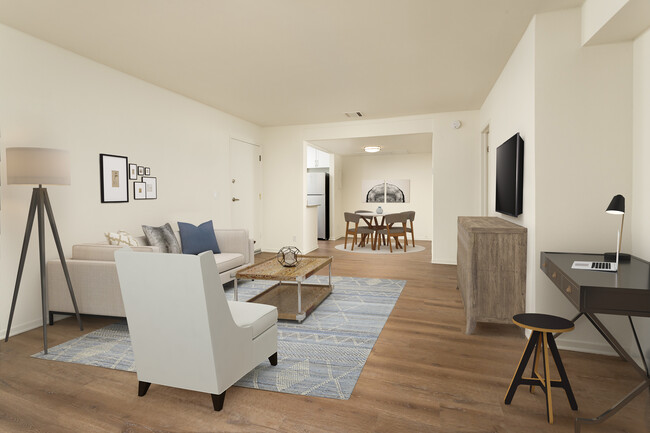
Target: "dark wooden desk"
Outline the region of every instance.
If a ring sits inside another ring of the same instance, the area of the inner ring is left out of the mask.
[[[596,424],[604,421],[613,415],[643,391],[650,388],[650,372],[637,336],[632,316],[650,317],[650,263],[633,256],[629,263],[619,263],[618,273],[571,269],[573,261],[603,261],[603,255],[593,254],[561,253],[541,252],[540,268],[580,312],[573,320],[574,322],[584,315],[622,358],[628,361],[644,379],[639,385],[615,405],[596,418],[576,418],[575,432],[579,433],[581,424]],[[622,315],[627,316],[643,363],[643,368],[636,363],[594,313]]]

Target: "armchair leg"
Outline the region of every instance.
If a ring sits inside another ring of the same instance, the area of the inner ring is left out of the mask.
[[[139,381],[138,386],[138,396],[140,397],[144,396],[147,392],[151,384],[152,383],[147,382]]]
[[[276,352],[268,358],[272,366],[276,366],[278,362],[277,356],[277,352]]]
[[[221,411],[224,403],[226,392],[225,390],[223,393],[219,394],[211,394],[213,405],[214,411]]]

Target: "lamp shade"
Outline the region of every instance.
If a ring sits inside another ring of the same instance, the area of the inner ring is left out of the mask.
[[[43,184],[54,185],[70,185],[70,155],[68,151],[57,149],[30,147],[15,147],[6,149],[7,179],[7,184],[34,184],[39,185]]]
[[[614,196],[606,210],[607,213],[614,214],[625,214],[625,197],[619,194]]]

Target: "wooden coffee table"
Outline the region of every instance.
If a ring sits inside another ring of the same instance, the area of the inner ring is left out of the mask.
[[[238,301],[238,279],[265,280],[274,280],[278,283],[247,301],[272,305],[278,307],[278,315],[279,319],[293,320],[301,322],[332,292],[331,273],[332,257],[308,256],[299,256],[300,261],[296,267],[285,267],[280,264],[275,257],[258,264],[250,266],[239,271],[234,276],[234,299]],[[329,266],[329,277],[328,284],[303,284],[305,280],[325,266]]]

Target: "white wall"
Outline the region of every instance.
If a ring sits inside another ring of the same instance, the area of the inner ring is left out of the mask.
[[[650,83],[650,29],[634,41],[633,50],[633,180],[631,224],[627,224],[628,230],[631,226],[631,248],[632,254],[650,261],[650,197],[650,134]],[[646,359],[650,361],[650,318],[634,318],[641,342],[646,351]]]
[[[534,18],[482,107],[480,114],[482,128],[489,124],[491,148],[495,147],[518,130],[525,140],[524,212],[518,219],[503,217],[528,227],[527,310],[573,317],[577,311],[539,269],[540,251],[588,251],[603,252],[613,250],[619,219],[603,212],[611,199],[617,192],[629,197],[632,190],[632,54],[630,43],[581,47],[581,9],[539,14]],[[603,353],[613,353],[588,321],[579,320],[575,331],[559,339],[557,344],[564,348]],[[631,336],[625,319],[617,316],[602,316],[604,320],[626,347],[631,348]],[[494,209],[494,181],[495,157],[493,151],[489,156],[489,210]],[[633,229],[623,234],[623,249],[630,252]],[[628,229],[637,217],[633,210],[626,218]],[[648,115],[642,110],[637,110],[637,117]],[[628,206],[635,210],[635,204],[628,201]],[[639,69],[638,75],[648,72]],[[640,161],[639,169],[646,166]]]
[[[416,219],[414,225],[416,239],[425,240],[432,240],[433,218],[433,194],[431,169],[432,165],[431,153],[426,154],[366,155],[343,156],[343,164],[343,210],[335,216],[339,221],[344,221],[343,212],[353,212],[359,209],[375,210],[380,205],[386,213],[393,213],[411,210],[416,212]],[[402,179],[410,179],[410,203],[365,203],[362,191],[362,180],[379,180]]]
[[[622,9],[629,0],[586,0],[581,9],[581,40],[582,44],[586,44],[614,15]]]
[[[498,216],[528,228],[527,251],[526,305],[527,311],[535,311],[534,281],[537,270],[537,265],[535,242],[535,174],[536,170],[535,159],[535,19],[533,19],[485,101],[480,111],[480,119],[481,131],[489,125],[489,139],[490,151],[487,155],[488,160],[487,187],[488,215]],[[519,217],[515,218],[495,213],[496,148],[518,131],[524,140],[524,157],[523,212]]]
[[[276,251],[284,245],[293,244],[301,248],[304,244],[302,228],[306,210],[306,199],[304,175],[306,171],[304,141],[433,132],[433,138],[433,227],[432,258],[435,263],[456,263],[456,220],[458,215],[477,215],[480,211],[480,190],[479,186],[480,154],[476,144],[479,139],[477,111],[436,114],[387,119],[351,121],[337,123],[263,128],[264,156],[265,219],[263,243],[265,251]],[[452,128],[451,121],[462,120],[463,127],[457,130]]]
[[[230,214],[230,191],[228,155],[230,137],[259,143],[260,129],[254,125],[116,71],[7,27],[0,24],[0,145],[2,149],[2,232],[0,238],[0,333],[4,334],[7,321],[31,193],[30,186],[6,185],[5,147],[24,146],[52,147],[71,150],[72,163],[72,186],[53,186],[48,189],[65,253],[70,255],[71,244],[104,240],[103,232],[122,229],[141,235],[141,224],[158,225],[179,220],[197,223],[213,218],[216,227],[231,227]],[[100,204],[99,152],[128,156],[130,161],[151,167],[151,175],[158,177],[158,199],[115,204]],[[32,239],[11,333],[23,331],[41,325],[39,276],[36,233]],[[48,228],[47,258],[53,258],[56,254]]]
[[[581,47],[581,9],[540,14],[536,18],[536,214],[536,256],[535,291],[537,311],[570,317],[576,314],[575,309],[539,268],[539,251],[585,251],[602,252],[614,250],[620,219],[604,212],[613,196],[619,193],[629,197],[632,189],[632,52],[630,43]],[[588,321],[582,319],[576,323],[576,330],[558,340],[562,347],[599,352],[612,352]],[[624,342],[629,336],[629,327],[623,317],[603,316],[604,320]],[[623,250],[630,251],[631,236],[628,230],[623,237]]]

